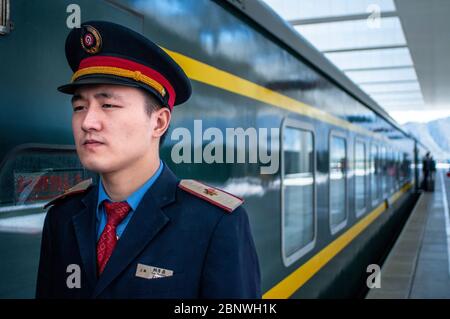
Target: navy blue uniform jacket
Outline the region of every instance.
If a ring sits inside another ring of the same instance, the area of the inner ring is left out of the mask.
[[[179,188],[179,181],[165,164],[163,172],[144,196],[116,246],[103,273],[98,278],[96,270],[96,210],[98,186],[92,187],[83,193],[70,196],[49,209],[44,224],[36,292],[36,298],[260,298],[260,270],[246,212],[241,206],[230,213]],[[147,279],[136,276],[137,263],[174,271],[171,277]],[[66,269],[73,263],[81,268],[81,288],[68,288],[67,279],[73,272]]]

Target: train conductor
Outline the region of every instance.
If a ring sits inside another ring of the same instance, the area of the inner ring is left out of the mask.
[[[36,298],[261,298],[260,269],[246,211],[242,206],[242,199],[194,180],[179,180],[159,157],[159,144],[169,126],[173,107],[186,101],[191,94],[190,81],[177,63],[158,46],[140,34],[117,24],[101,21],[90,21],[71,31],[66,40],[65,51],[68,62],[74,73],[70,83],[59,87],[59,91],[72,95],[72,127],[77,153],[84,167],[99,174],[98,186],[87,180],[71,188],[50,202],[43,230],[36,293]]]

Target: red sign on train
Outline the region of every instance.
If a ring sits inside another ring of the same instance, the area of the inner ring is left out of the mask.
[[[82,181],[82,171],[44,171],[42,172],[24,172],[14,173],[15,197],[15,203],[20,205],[21,204],[49,200],[59,195],[65,190]]]

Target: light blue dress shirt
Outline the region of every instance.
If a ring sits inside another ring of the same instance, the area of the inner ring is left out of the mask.
[[[143,197],[148,190],[153,184],[160,175],[163,169],[163,163],[160,159],[160,164],[158,169],[153,176],[149,179],[137,190],[129,196],[126,201],[131,208],[130,212],[128,214],[122,222],[117,226],[116,230],[116,234],[119,238],[121,236]],[[112,202],[113,202],[110,198],[106,192],[100,178],[98,197],[96,217],[97,219],[97,242],[107,223],[107,216],[102,203],[106,200]]]

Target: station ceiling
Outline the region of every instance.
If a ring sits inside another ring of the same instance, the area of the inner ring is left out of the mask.
[[[450,0],[264,0],[270,7],[319,50],[354,82],[398,121],[403,122],[399,116],[405,112],[421,112],[450,113]]]

